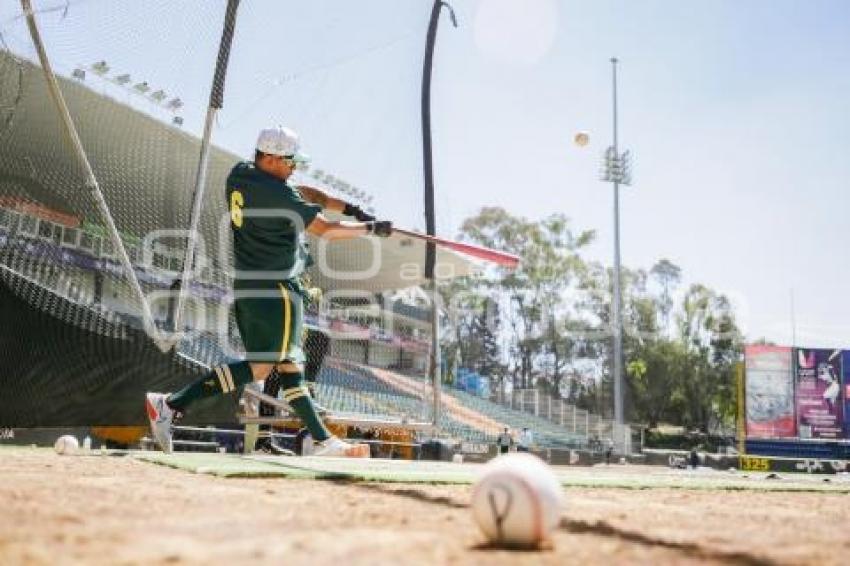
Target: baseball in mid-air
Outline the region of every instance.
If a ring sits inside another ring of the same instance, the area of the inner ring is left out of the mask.
[[[588,132],[584,131],[580,131],[575,134],[574,139],[574,143],[579,147],[585,147],[589,142],[589,136]]]
[[[69,435],[63,435],[58,438],[54,444],[54,448],[57,454],[64,455],[74,455],[79,449],[79,443],[76,437]]]
[[[473,489],[472,508],[474,519],[490,543],[501,546],[538,548],[548,540],[552,531],[559,524],[563,495],[562,488],[551,468],[539,458],[527,453],[514,453],[498,457],[485,466]]]

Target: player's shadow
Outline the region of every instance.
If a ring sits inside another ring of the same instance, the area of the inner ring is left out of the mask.
[[[740,551],[726,551],[709,549],[692,542],[677,542],[649,536],[642,533],[619,528],[602,521],[587,521],[562,517],[559,526],[561,530],[578,535],[587,534],[615,538],[630,543],[663,548],[681,552],[689,557],[712,561],[720,561],[743,566],[774,566],[776,561]],[[380,484],[345,481],[345,483],[365,490],[412,499],[417,501],[445,506],[457,509],[467,509],[468,505],[445,496],[437,496],[412,488],[395,488]],[[486,551],[502,550],[538,552],[547,548],[536,548],[522,547],[508,548],[490,543],[481,543],[471,548],[475,550]]]
[[[637,532],[621,529],[602,521],[591,522],[563,517],[558,525],[561,529],[574,534],[591,534],[600,536],[615,537],[627,542],[664,548],[679,551],[691,557],[708,560],[717,560],[745,566],[769,566],[777,564],[776,561],[740,551],[725,551],[709,549],[692,542],[676,542],[653,537]]]

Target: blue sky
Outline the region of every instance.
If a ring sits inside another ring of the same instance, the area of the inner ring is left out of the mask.
[[[460,27],[442,18],[436,55],[432,99],[439,231],[452,236],[460,222],[483,205],[497,205],[534,219],[557,211],[571,216],[577,229],[596,228],[599,237],[587,255],[608,263],[612,255],[611,188],[597,180],[601,153],[611,140],[611,56],[620,57],[621,144],[635,154],[635,182],[622,196],[622,257],[625,265],[648,268],[662,256],[681,266],[687,282],[699,281],[731,295],[748,336],[791,342],[790,295],[795,294],[798,345],[850,347],[850,301],[843,299],[847,277],[845,216],[850,207],[850,4],[841,0],[660,1],[453,0]],[[423,226],[419,96],[424,34],[431,2],[406,0],[286,2],[242,0],[224,107],[214,134],[215,142],[247,156],[259,128],[279,122],[296,126],[317,165],[375,194],[377,211],[403,225]],[[60,70],[102,59],[186,99],[186,128],[200,131],[225,2],[116,2],[78,0],[66,11],[41,16],[47,45]],[[30,51],[16,1],[0,4],[0,30],[12,47]],[[570,142],[576,130],[590,131],[591,144],[581,150]],[[41,8],[64,6],[64,0],[34,2]],[[144,108],[146,103],[126,94],[127,101]]]

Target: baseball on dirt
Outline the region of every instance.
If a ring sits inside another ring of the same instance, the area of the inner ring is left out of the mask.
[[[79,449],[79,443],[76,437],[69,435],[63,435],[58,438],[54,444],[54,448],[57,454],[64,455],[74,455]]]
[[[484,467],[473,488],[472,499],[472,508],[474,519],[490,542],[497,545],[519,547],[538,547],[547,540],[559,521],[564,492],[551,468],[539,458],[527,453],[512,453],[498,457]]]
[[[581,131],[576,133],[574,137],[574,142],[577,146],[582,147],[586,146],[589,142],[589,135],[586,131]]]

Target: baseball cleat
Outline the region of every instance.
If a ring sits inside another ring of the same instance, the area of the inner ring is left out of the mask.
[[[332,436],[318,446],[312,455],[322,457],[339,457],[366,458],[370,458],[370,449],[368,444],[353,444],[344,441],[335,436]]]
[[[165,402],[169,394],[147,392],[146,397],[146,412],[148,416],[153,437],[163,452],[169,453],[173,452],[172,431],[172,427],[176,412]]]

